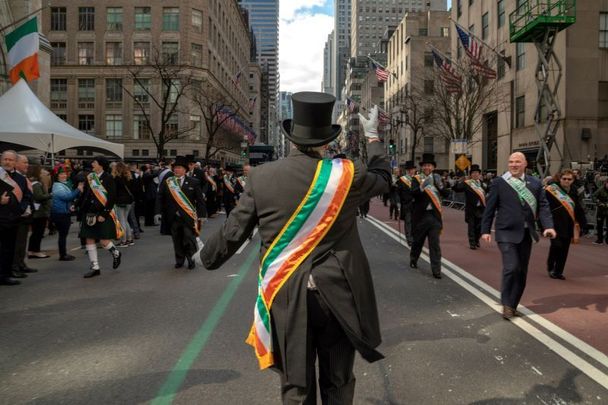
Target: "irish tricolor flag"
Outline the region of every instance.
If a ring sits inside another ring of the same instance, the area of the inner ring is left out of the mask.
[[[12,83],[16,83],[20,78],[24,78],[27,82],[39,78],[38,49],[39,51],[39,36],[36,17],[34,17],[7,35],[5,39],[8,53],[9,76]]]

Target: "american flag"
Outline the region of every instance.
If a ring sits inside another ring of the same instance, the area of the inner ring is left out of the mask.
[[[350,113],[353,113],[357,107],[357,103],[351,99],[347,97],[346,100],[346,106]]]
[[[432,53],[435,63],[439,67],[440,71],[440,78],[449,93],[457,93],[461,92],[462,77],[458,74],[453,66],[445,59],[440,56],[436,50],[432,49]]]
[[[372,61],[372,65],[375,70],[376,76],[378,81],[381,82],[385,82],[388,80],[389,74],[388,70],[387,70],[378,64]]]
[[[379,122],[382,126],[386,126],[390,121],[390,115],[384,111],[380,109],[378,111],[378,118]]]
[[[483,76],[489,79],[495,79],[497,76],[496,71],[487,66],[481,59],[482,53],[482,49],[479,43],[475,40],[473,36],[466,32],[463,28],[456,24],[457,33],[466,53],[471,60],[473,69]]]
[[[233,80],[233,82],[237,87],[239,84],[242,73],[240,70],[235,76]]]

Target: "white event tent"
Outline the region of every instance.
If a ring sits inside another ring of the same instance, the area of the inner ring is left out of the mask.
[[[28,147],[46,152],[53,156],[58,152],[70,148],[88,148],[106,151],[123,158],[124,152],[124,145],[106,141],[85,133],[69,125],[46,107],[31,90],[25,81],[21,79],[13,87],[0,97],[0,141]]]

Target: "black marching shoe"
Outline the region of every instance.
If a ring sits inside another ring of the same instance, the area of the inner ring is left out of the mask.
[[[122,254],[119,250],[115,251],[119,254],[112,254],[113,258],[113,269],[117,269],[120,266],[121,262],[121,258]]]
[[[22,283],[19,281],[12,278],[8,277],[6,278],[4,278],[0,279],[0,285],[5,285],[10,286],[19,285]]]
[[[412,260],[410,262],[410,268],[416,269],[418,268],[417,266],[417,262]]]
[[[83,275],[84,278],[90,278],[95,277],[100,275],[100,270],[98,269],[91,269],[91,270]]]
[[[194,261],[191,257],[188,257],[187,260],[188,264],[187,268],[190,270],[194,269],[196,266],[195,262]]]
[[[60,257],[59,260],[60,261],[71,261],[75,260],[75,257],[71,255],[67,254],[65,255]]]
[[[472,250],[476,250],[477,248],[477,246],[473,244],[470,244],[470,249]]]
[[[433,273],[433,277],[437,279],[442,279],[442,277],[441,273]]]
[[[31,268],[26,266],[27,267],[20,268],[20,272],[25,273],[35,273],[39,271],[36,269]]]
[[[182,261],[180,262],[176,262],[174,266],[176,269],[183,268],[184,264],[184,262]]]
[[[564,274],[558,274],[554,272],[549,272],[549,277],[553,279],[556,279],[565,280],[565,276],[562,275]]]
[[[478,248],[480,248],[481,247],[479,242],[476,242],[475,246]]]
[[[26,278],[29,276],[21,271],[15,270],[11,273],[11,277],[14,278]]]

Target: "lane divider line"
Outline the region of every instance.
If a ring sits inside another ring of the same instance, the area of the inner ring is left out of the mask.
[[[515,318],[510,321],[584,373],[603,387],[608,389],[608,375],[597,368],[534,326],[528,321],[522,318]],[[447,260],[442,259],[442,264],[447,264],[454,269],[442,266],[445,275],[497,312],[501,313],[502,307],[496,298],[500,296],[498,292],[488,285]],[[605,355],[559,327],[528,309],[522,306],[522,312],[528,316],[532,316],[534,320],[541,318],[541,326],[550,325],[550,332],[557,331],[556,335],[607,368],[608,364],[604,359]],[[369,222],[396,242],[407,247],[406,243],[402,241],[403,235],[398,237],[398,232],[372,217],[367,217]],[[421,254],[422,259],[430,263],[430,259],[427,254]],[[479,288],[493,290],[496,294],[476,288],[470,284],[474,284]],[[453,271],[466,277],[468,281],[456,275]],[[482,288],[481,283],[487,287]]]

